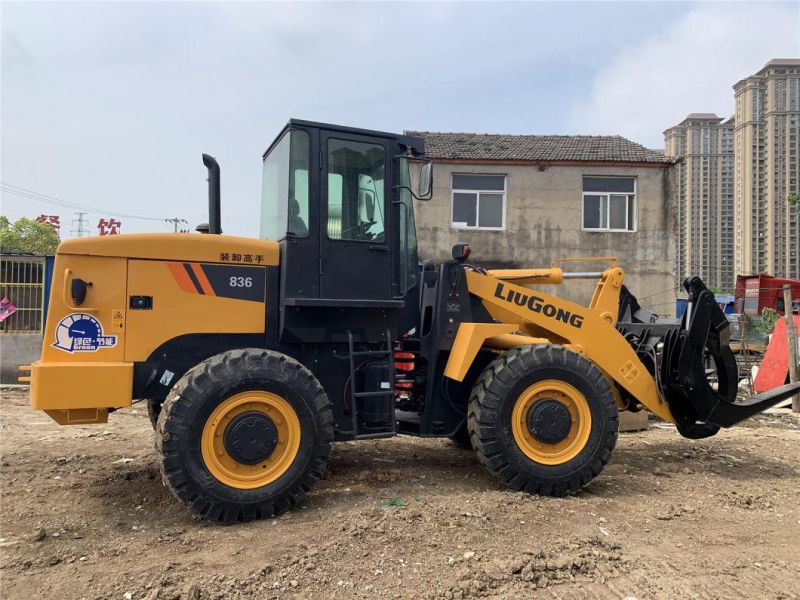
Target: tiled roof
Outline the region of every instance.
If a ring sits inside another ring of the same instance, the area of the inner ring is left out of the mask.
[[[422,137],[425,141],[426,157],[436,159],[530,161],[626,162],[671,164],[675,160],[667,157],[661,152],[654,151],[620,136],[562,136],[540,135],[512,135],[405,131],[407,135]]]

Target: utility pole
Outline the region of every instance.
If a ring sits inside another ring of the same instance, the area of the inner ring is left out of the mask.
[[[741,356],[742,362],[747,370],[747,379],[750,395],[754,394],[753,384],[752,367],[750,359],[750,353],[748,347],[748,341],[747,337],[750,324],[749,316],[742,312],[739,317],[740,334],[742,350]]]
[[[75,237],[81,238],[89,234],[88,229],[83,226],[88,226],[88,222],[85,218],[87,214],[86,212],[75,212],[76,218],[72,220],[73,228],[70,233]]]
[[[186,228],[181,227],[180,232],[183,233],[188,233],[188,221],[185,219],[174,217],[176,218],[171,218],[165,219],[165,222],[173,224],[175,233],[179,232],[178,225],[186,225]]]
[[[787,284],[783,286],[784,312],[786,321],[787,337],[788,370],[790,383],[796,383],[798,380],[798,336],[793,316],[792,293],[792,287]],[[794,395],[792,398],[792,410],[796,413],[800,413],[800,395]]]

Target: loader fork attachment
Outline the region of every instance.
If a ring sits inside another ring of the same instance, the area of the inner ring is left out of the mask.
[[[730,324],[711,293],[698,277],[686,279],[684,285],[689,297],[688,307],[679,329],[668,331],[664,338],[662,369],[662,390],[676,421],[679,431],[683,436],[696,439],[713,435],[722,427],[729,427],[766,409],[797,392],[800,385],[788,385],[754,396],[743,402],[736,402],[738,386],[738,370],[735,357],[729,346]],[[709,380],[709,373],[716,375],[715,389]]]

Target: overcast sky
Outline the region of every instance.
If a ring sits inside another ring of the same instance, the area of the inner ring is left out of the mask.
[[[800,3],[594,3],[304,3],[150,2],[22,3],[2,2],[2,109],[1,166],[3,183],[112,211],[155,218],[182,217],[193,225],[206,220],[206,187],[201,152],[214,154],[222,166],[223,229],[229,234],[257,235],[261,154],[290,116],[390,131],[419,130],[547,134],[620,134],[651,147],[663,147],[662,131],[692,112],[714,112],[723,117],[733,113],[733,84],[775,57],[800,57]],[[11,217],[59,214],[68,231],[73,211],[3,193],[1,213]],[[165,223],[123,218],[123,232],[166,231]],[[89,213],[90,226],[94,229],[103,214]]]

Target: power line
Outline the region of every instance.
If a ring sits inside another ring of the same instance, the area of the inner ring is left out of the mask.
[[[65,200],[52,196],[10,184],[6,183],[2,183],[3,191],[22,197],[32,199],[46,203],[69,208],[77,208],[105,214],[112,212],[107,209],[101,209],[88,205]],[[133,215],[125,213],[119,213],[115,212],[114,214],[131,218],[135,218],[161,220],[150,217],[143,217],[139,215]]]
[[[10,194],[48,204],[72,209],[125,218],[154,221],[165,221],[161,218],[149,217],[119,212],[64,200],[59,198],[3,182],[0,182],[2,186],[2,191]]]

